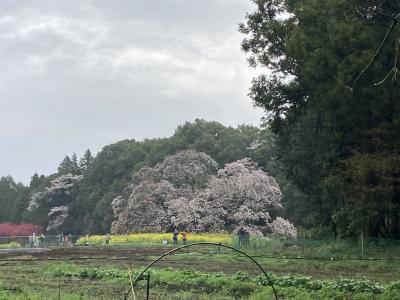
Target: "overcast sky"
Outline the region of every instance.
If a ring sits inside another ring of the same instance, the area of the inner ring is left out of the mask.
[[[80,156],[88,147],[96,154],[104,146],[122,139],[171,136],[179,124],[199,118],[218,121],[225,125],[235,126],[243,123],[259,125],[262,111],[253,107],[251,100],[247,96],[250,82],[256,71],[249,68],[246,62],[244,53],[240,51],[241,34],[237,32],[238,22],[243,21],[246,12],[253,9],[250,0],[91,0],[60,1],[46,0],[0,0],[0,175],[11,175],[18,181],[27,183],[34,172],[47,175],[56,171],[58,165],[65,155],[75,152]]]

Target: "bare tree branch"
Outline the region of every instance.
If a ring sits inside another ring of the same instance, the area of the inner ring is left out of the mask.
[[[387,31],[385,36],[375,54],[371,60],[370,61],[358,75],[354,81],[353,86],[352,88],[355,89],[358,81],[368,70],[374,62],[381,52],[388,39],[399,19],[400,15],[400,13],[395,16],[396,17],[391,16],[389,17],[393,20]]]
[[[379,85],[386,81],[386,80],[393,72],[392,81],[395,81],[397,77],[398,68],[397,67],[398,55],[400,42],[400,38],[399,37],[396,41],[396,51],[395,55],[394,64],[392,68],[384,78],[380,82],[376,83],[374,83],[375,86]]]
[[[387,78],[391,75],[391,73],[395,71],[395,68],[392,68],[388,73],[380,82],[376,83],[374,83],[374,86],[376,86],[380,85],[385,82]]]
[[[393,75],[392,79],[393,81],[396,80],[397,76],[398,69],[397,64],[399,51],[400,41],[400,36],[396,41],[396,50],[394,62],[393,71]]]

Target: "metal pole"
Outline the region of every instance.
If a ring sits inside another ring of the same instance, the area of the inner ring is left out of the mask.
[[[363,260],[364,258],[364,244],[363,235],[363,231],[361,231],[361,256]]]
[[[149,300],[150,286],[150,273],[148,273],[147,276],[147,289],[146,300]]]
[[[58,293],[58,300],[61,300],[61,280],[59,280]]]

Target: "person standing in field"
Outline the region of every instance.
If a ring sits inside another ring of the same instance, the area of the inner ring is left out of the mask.
[[[178,237],[179,233],[177,229],[175,228],[173,232],[173,242],[174,246],[177,246],[178,242]]]
[[[63,245],[63,238],[64,240],[63,236],[64,237],[63,233],[58,235],[57,236],[58,240],[58,244],[59,246]]]
[[[71,233],[69,233],[68,236],[68,241],[69,241],[68,245],[69,247],[73,247],[73,238]]]
[[[41,247],[45,246],[44,245],[45,237],[43,233],[41,234],[37,237],[38,239],[38,245]]]
[[[32,248],[33,244],[33,237],[34,236],[30,235],[29,234],[28,241],[29,248]]]
[[[105,241],[106,245],[108,245],[111,239],[111,236],[108,232],[105,237]]]
[[[89,245],[89,234],[86,234],[85,238],[84,243],[85,246]]]
[[[183,245],[185,245],[187,241],[187,233],[185,230],[180,233],[182,236]]]
[[[36,233],[33,233],[32,238],[33,245],[34,247],[38,247],[39,246],[39,242],[37,238]]]
[[[69,238],[68,235],[65,234],[63,238],[63,244],[64,248],[66,248],[69,242]]]

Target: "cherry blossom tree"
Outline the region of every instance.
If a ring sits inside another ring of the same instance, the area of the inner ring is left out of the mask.
[[[293,224],[291,223],[287,220],[281,217],[277,217],[270,225],[270,230],[274,235],[292,238],[295,238],[297,235],[297,231]]]
[[[118,214],[117,220],[113,222],[111,230],[113,233],[138,232],[159,232],[165,230],[165,226],[169,223],[166,217],[165,209],[166,210],[165,202],[170,198],[177,195],[173,186],[168,181],[162,180],[158,182],[150,180],[146,180],[125,190],[124,194],[116,198],[112,201],[112,206],[115,213]]]
[[[47,227],[46,230],[49,231],[54,231],[62,227],[66,219],[69,215],[68,213],[69,211],[68,206],[64,205],[60,206],[58,206],[51,208],[48,214],[49,218],[49,222]]]
[[[51,181],[49,186],[42,191],[38,192],[32,194],[27,210],[33,215],[44,215],[45,217],[42,223],[46,223],[46,231],[55,231],[61,229],[69,215],[69,204],[72,199],[71,194],[74,185],[82,179],[81,175],[66,174],[57,177]]]
[[[200,192],[207,182],[212,173],[215,173],[217,169],[217,164],[209,155],[190,150],[186,150],[167,157],[153,168],[145,167],[139,170],[135,175],[132,183],[125,189],[123,194],[113,200],[112,205],[116,219],[112,225],[111,231],[115,233],[134,232],[158,232],[167,230],[174,226],[182,225],[178,222],[181,215],[181,211],[178,206],[186,207],[188,202]],[[185,222],[185,226],[190,224],[190,222]]]
[[[116,233],[137,232],[155,232],[166,231],[176,227],[190,231],[211,232],[227,232],[236,233],[240,231],[245,231],[252,235],[275,234],[284,237],[296,237],[296,230],[293,224],[279,216],[282,209],[281,192],[276,180],[261,169],[248,158],[227,164],[216,173],[216,163],[207,154],[190,151],[183,151],[168,157],[161,163],[152,168],[146,167],[138,171],[131,185],[127,187],[122,195],[114,199],[112,204],[114,212],[116,218],[112,226],[112,232]]]
[[[213,211],[221,211],[220,218],[224,220],[224,229],[230,232],[237,232],[241,229],[253,235],[258,235],[271,233],[269,224],[272,220],[281,211],[282,207],[281,199],[282,197],[279,186],[274,178],[258,168],[250,159],[246,158],[235,162],[227,164],[224,168],[219,170],[217,176],[212,177],[203,195],[209,202],[213,203],[213,207],[221,208],[223,209]]]
[[[159,171],[162,175],[162,178],[170,182],[177,187],[190,187],[194,191],[195,189],[204,187],[208,180],[210,174],[214,173],[217,169],[217,163],[207,154],[190,150],[178,152],[176,155],[167,156],[159,166]]]

